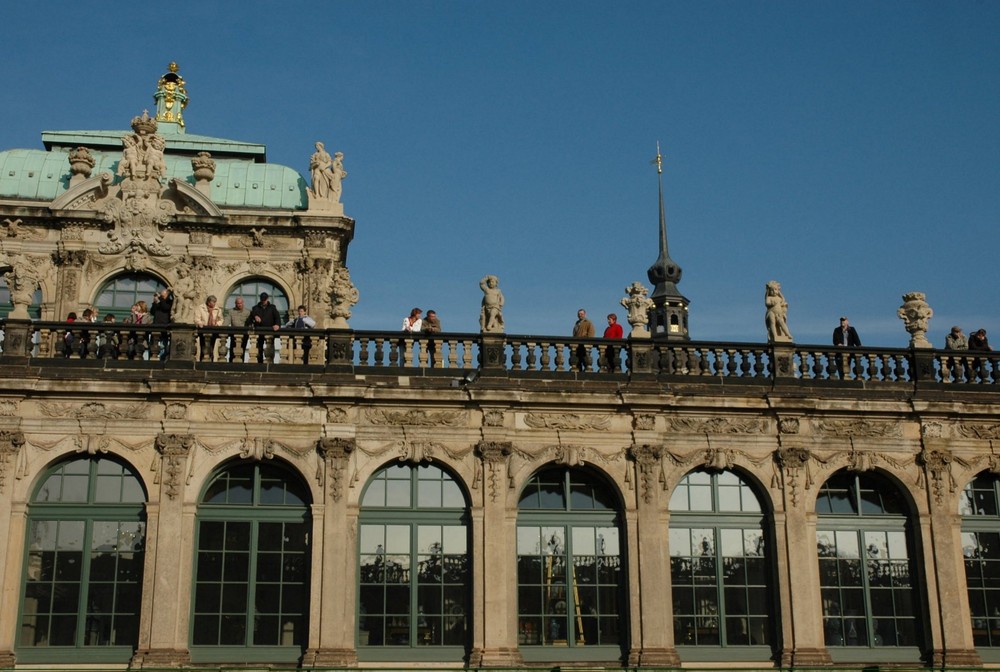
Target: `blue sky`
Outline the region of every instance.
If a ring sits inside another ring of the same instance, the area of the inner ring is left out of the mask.
[[[347,262],[362,296],[350,324],[357,329],[396,329],[411,307],[436,308],[447,330],[477,332],[481,276],[497,274],[506,297],[505,320],[511,334],[569,334],[580,306],[601,326],[607,312],[625,313],[617,302],[657,257],[656,141],[665,155],[664,188],[671,256],[685,271],[678,288],[691,300],[690,334],[697,340],[764,341],[764,284],[778,279],[790,304],[789,324],[797,343],[827,343],[840,315],[848,314],[867,345],[903,347],[909,338],[896,314],[903,292],[924,291],[934,311],[930,339],[941,346],[949,326],[985,327],[1000,344],[1000,38],[1000,3],[990,1],[918,2],[538,2],[181,2],[105,4],[100,11],[80,2],[15,3],[5,8],[5,57],[0,72],[0,149],[39,148],[42,130],[125,128],[133,115],[153,106],[151,95],[168,62],[176,59],[189,87],[188,132],[265,143],[269,160],[306,172],[314,141],[345,154],[344,208],[357,223]]]

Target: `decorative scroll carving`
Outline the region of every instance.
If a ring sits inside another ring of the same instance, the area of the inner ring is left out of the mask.
[[[242,442],[239,455],[243,459],[252,459],[256,461],[260,461],[273,459],[274,455],[275,443],[271,438],[259,437],[247,437]]]
[[[960,423],[956,425],[956,429],[959,435],[965,438],[980,439],[1000,439],[1000,424],[994,423]]]
[[[7,218],[1,223],[5,226],[0,229],[0,239],[38,240],[45,237],[45,233],[33,227],[22,226],[23,220],[19,218],[13,219]]]
[[[315,421],[311,409],[306,408],[274,407],[255,406],[247,408],[239,407],[234,408],[230,407],[216,410],[213,415],[216,419],[228,422],[261,423],[307,423]]]
[[[798,505],[800,497],[799,480],[803,474],[805,478],[804,489],[809,490],[813,484],[813,480],[809,466],[811,459],[816,459],[821,462],[826,461],[812,455],[808,449],[801,447],[780,447],[774,454],[775,471],[772,481],[772,487],[780,486],[788,492],[793,505]]]
[[[99,453],[103,454],[109,452],[111,439],[105,435],[82,434],[74,437],[75,452],[80,453],[86,453],[91,456],[97,455]]]
[[[71,417],[81,419],[144,419],[148,417],[150,407],[143,403],[127,404],[105,404],[101,402],[91,402],[77,406],[69,403],[40,402],[39,407],[42,414],[48,417],[59,418]]]
[[[900,425],[893,421],[881,421],[860,419],[852,420],[821,420],[816,423],[817,429],[824,433],[844,437],[857,436],[876,437],[898,437],[902,435]]]
[[[20,478],[25,473],[26,465],[21,449],[25,443],[24,434],[20,431],[5,431],[0,431],[0,493],[2,493],[5,485],[10,463],[14,461],[14,478]]]
[[[485,467],[488,491],[491,501],[496,502],[501,489],[500,482],[500,469],[508,465],[510,456],[514,450],[511,442],[500,442],[480,441],[475,447],[475,451],[481,462]],[[481,468],[477,468],[473,484],[474,489],[477,485],[482,477]]]
[[[421,410],[395,411],[384,409],[369,409],[366,413],[366,417],[369,423],[373,424],[390,425],[431,426],[463,426],[466,422],[466,413],[459,411],[451,411],[429,412]]]
[[[332,424],[343,424],[348,422],[348,414],[346,409],[338,407],[331,407],[327,409],[327,423]]]
[[[768,427],[765,420],[753,418],[746,419],[722,417],[714,417],[709,419],[686,418],[671,418],[669,422],[671,429],[678,432],[702,434],[741,434],[764,433]]]
[[[528,413],[524,419],[525,424],[533,428],[559,429],[570,430],[602,430],[610,428],[611,423],[611,416],[606,415],[598,416],[587,416],[576,414],[548,414]]]
[[[187,477],[183,476],[186,471],[189,457],[196,442],[194,436],[189,434],[172,434],[160,433],[155,440],[155,447],[160,456],[160,463],[155,482],[162,482],[168,498],[174,500],[180,493],[182,485],[182,476],[187,483]]]
[[[651,414],[637,414],[634,416],[633,425],[635,430],[640,431],[650,431],[655,429],[655,420],[656,416]]]
[[[936,501],[939,505],[943,503],[946,489],[949,494],[954,492],[957,485],[952,473],[951,462],[957,461],[964,466],[969,466],[966,462],[953,456],[949,451],[939,449],[929,450],[925,449],[915,457],[917,462],[924,470],[920,472],[916,483],[919,487],[924,487],[923,476],[925,471],[928,475],[932,493]]]
[[[483,412],[483,427],[502,427],[504,423],[504,413],[502,410],[494,409],[488,409]]]
[[[325,473],[329,483],[330,496],[335,502],[339,502],[343,495],[343,477],[349,463],[350,457],[357,447],[354,439],[340,438],[321,438],[317,445],[317,450],[325,467],[325,471],[318,470],[317,475],[318,481],[322,486],[322,474]]]
[[[661,490],[666,490],[666,480],[663,468],[662,459],[664,455],[663,447],[644,444],[631,447],[629,453],[636,463],[642,498],[647,505],[652,502],[655,483],[659,482]]]

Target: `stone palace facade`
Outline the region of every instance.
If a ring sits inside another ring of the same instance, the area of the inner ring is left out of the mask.
[[[267,163],[264,146],[186,133],[187,86],[173,64],[155,87],[156,114],[135,116],[130,130],[44,132],[44,150],[0,151],[0,257],[3,341],[0,362],[0,554],[0,668],[32,669],[221,668],[655,668],[695,666],[866,668],[888,666],[945,668],[1000,665],[1000,367],[994,353],[767,344],[709,343],[687,339],[687,301],[674,291],[681,274],[660,243],[668,298],[651,311],[652,336],[626,339],[610,354],[601,340],[488,333],[415,335],[350,330],[351,307],[359,300],[345,262],[355,225],[341,206],[342,156],[317,143],[309,182],[290,168]],[[212,294],[229,315],[240,298],[251,308],[263,292],[284,320],[304,303],[318,323],[313,330],[250,330],[242,323],[198,323],[199,306]],[[171,324],[134,320],[132,308],[165,288],[174,295]],[[83,307],[98,308],[98,322],[82,322]]]

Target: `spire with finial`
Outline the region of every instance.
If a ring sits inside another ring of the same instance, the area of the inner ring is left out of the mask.
[[[688,299],[679,293],[676,284],[681,280],[682,270],[678,264],[671,259],[668,249],[662,182],[663,159],[658,141],[656,158],[651,163],[657,166],[659,205],[659,256],[647,271],[647,275],[654,288],[650,297],[655,304],[650,313],[650,328],[653,338],[662,338],[668,340],[690,340],[688,329]]]
[[[184,80],[178,73],[178,66],[176,62],[171,62],[168,66],[168,72],[159,79],[156,91],[153,96],[156,103],[156,120],[159,124],[161,133],[184,133],[183,109],[187,107],[188,99]]]

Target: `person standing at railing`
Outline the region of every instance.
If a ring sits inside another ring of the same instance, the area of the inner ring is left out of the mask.
[[[172,321],[172,314],[174,303],[174,295],[171,289],[164,288],[153,295],[151,311],[152,323],[156,325],[169,325]],[[170,335],[169,331],[165,331],[160,334],[158,342],[159,348],[158,356],[160,361],[165,361],[169,353],[170,341]]]
[[[953,326],[950,332],[945,338],[945,350],[968,351],[968,341],[961,328],[957,326]],[[948,357],[943,359],[942,368],[942,375],[945,382],[949,382],[951,373],[954,373],[955,381],[962,381],[964,368],[960,357]]]
[[[429,309],[425,317],[422,322],[422,331],[432,336],[441,333],[441,323],[435,310]],[[435,365],[436,345],[433,338],[428,340],[426,345],[429,358],[429,366],[433,367]]]
[[[574,325],[572,334],[573,338],[595,338],[595,329],[593,324],[586,316],[586,312],[582,307],[577,312],[578,319]],[[586,345],[581,344],[576,347],[576,368],[580,371],[586,371],[589,363],[588,350]]]
[[[260,296],[260,301],[251,310],[251,315],[248,319],[248,326],[259,329],[274,331],[279,330],[281,323],[280,315],[276,307],[270,303],[268,293],[262,292]],[[257,339],[257,363],[264,363],[265,353],[270,360],[273,353],[274,337],[261,334]]]
[[[607,316],[608,327],[605,330],[603,336],[605,340],[621,340],[624,336],[622,325],[618,324],[618,319],[616,314],[612,313]],[[605,359],[608,372],[614,372],[621,369],[618,357],[619,349],[616,345],[610,344],[605,348]]]
[[[316,328],[316,321],[308,315],[306,307],[303,304],[297,307],[297,316],[289,320],[283,327],[289,329],[303,330]],[[311,347],[311,339],[307,336],[301,336],[302,342],[303,364],[309,364],[309,354]]]
[[[223,319],[222,326],[245,328],[249,322],[251,317],[251,311],[245,308],[245,303],[243,297],[237,297],[234,302],[234,307],[229,309]],[[243,361],[249,336],[244,333],[240,337],[239,359]],[[233,361],[237,335],[234,334],[229,336],[230,341],[227,356],[229,362]]]
[[[986,330],[981,328],[977,331],[972,333],[968,339],[968,349],[971,351],[980,351],[978,352],[993,351],[988,342]],[[970,382],[973,382],[976,376],[985,379],[986,372],[981,359],[977,357],[971,361],[973,372],[970,376]]]
[[[217,296],[210,295],[206,298],[205,303],[198,306],[194,317],[195,325],[199,328],[207,327],[212,328],[222,325],[222,308],[217,305]],[[207,335],[203,333],[199,336],[200,361],[213,361],[218,338],[218,334]]]
[[[422,316],[422,310],[415,306],[411,311],[409,316],[404,318],[402,325],[402,331],[412,334],[421,332],[423,324]],[[398,360],[397,364],[401,366],[406,363],[406,358],[404,353],[407,352],[408,345],[405,339],[401,339],[398,343]]]
[[[63,335],[64,353],[64,357],[67,358],[71,357],[73,349],[73,345],[75,338],[72,329],[67,329]],[[68,312],[68,314],[66,322],[71,324],[76,322],[77,318],[75,311]]]
[[[147,343],[148,334],[144,332],[140,333],[133,331],[129,333],[127,344],[127,355],[129,359],[134,359],[137,355],[144,359],[148,358]],[[133,304],[130,315],[123,320],[124,324],[143,325],[151,324],[152,320],[147,308],[145,301],[141,300]]]
[[[118,359],[120,352],[120,338],[117,329],[113,326],[116,322],[114,314],[109,313],[104,318],[103,323],[107,329],[100,337],[100,343],[97,354],[98,358],[105,358]]]
[[[861,347],[861,341],[855,328],[850,325],[847,317],[843,315],[840,319],[840,326],[833,331],[832,341],[834,346],[839,347]],[[845,360],[849,361],[853,363],[853,359],[843,355],[835,355],[835,362],[836,368],[839,378],[844,379],[844,364]]]

